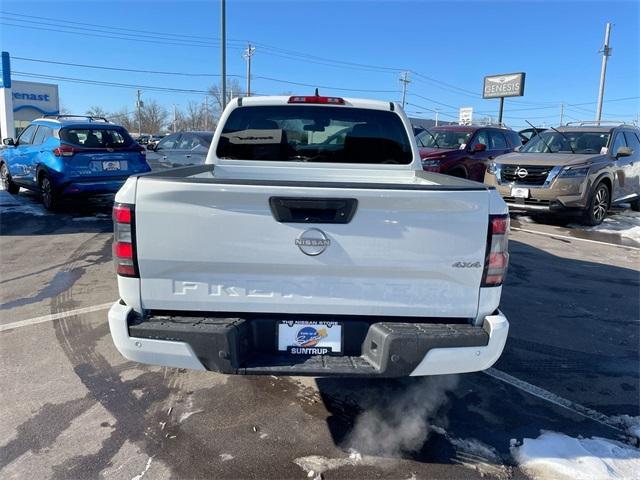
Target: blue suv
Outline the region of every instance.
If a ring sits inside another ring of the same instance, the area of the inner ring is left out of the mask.
[[[112,123],[101,117],[91,117],[64,115],[54,115],[34,120],[20,135],[16,140],[9,138],[3,140],[5,147],[0,152],[0,175],[3,188],[12,194],[17,194],[20,187],[40,192],[46,209],[55,210],[63,196],[116,193],[130,175],[151,171],[146,159],[146,150],[135,141],[123,127]]]

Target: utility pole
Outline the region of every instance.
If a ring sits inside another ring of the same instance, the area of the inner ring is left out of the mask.
[[[611,56],[611,52],[612,50],[609,45],[611,29],[612,24],[608,21],[606,25],[605,36],[605,40],[603,49],[601,50],[602,54],[602,61],[598,100],[596,118],[596,122],[600,122],[601,118],[602,110],[602,106],[604,94],[605,84],[606,70],[608,57]]]
[[[176,104],[173,104],[173,133],[175,133],[177,128],[176,129],[177,119],[177,108]]]
[[[439,108],[435,108],[435,127],[438,127],[439,123],[438,122],[439,111]]]
[[[562,102],[560,105],[560,125],[561,127],[563,123],[564,109],[564,105]]]
[[[221,0],[221,82],[222,110],[224,110],[226,106],[227,102],[226,89],[226,15],[225,0]]]
[[[244,53],[243,56],[247,61],[246,96],[251,96],[251,59],[255,51],[255,47],[252,47],[250,43],[249,43],[247,48]]]
[[[138,137],[142,136],[141,135],[141,109],[142,105],[141,96],[141,92],[138,88],[137,93],[137,99],[136,103],[138,118]]]
[[[400,78],[400,82],[404,83],[403,84],[402,101],[402,106],[404,109],[405,105],[406,94],[407,84],[411,82],[408,78],[408,72],[404,71],[406,72],[403,72]]]

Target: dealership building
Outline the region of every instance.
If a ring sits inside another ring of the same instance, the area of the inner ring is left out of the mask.
[[[59,113],[59,98],[58,85],[14,80],[11,77],[10,56],[8,52],[1,52],[0,79],[0,131],[3,139],[10,137],[15,138],[31,121],[44,115],[54,115]]]

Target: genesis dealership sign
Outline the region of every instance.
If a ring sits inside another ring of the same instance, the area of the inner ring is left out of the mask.
[[[499,75],[487,76],[484,79],[483,94],[484,99],[500,98],[518,96],[524,96],[525,75],[524,71],[519,73],[503,74]]]

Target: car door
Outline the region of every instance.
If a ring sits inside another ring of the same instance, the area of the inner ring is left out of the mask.
[[[616,155],[619,149],[623,147],[627,147],[626,139],[622,130],[618,130],[614,132],[609,153],[609,155],[614,158],[613,163],[616,179],[611,197],[613,202],[632,194],[632,190],[631,183],[633,176],[632,170],[633,166],[632,156],[618,157]]]
[[[468,160],[466,165],[467,171],[467,175],[469,179],[482,182],[484,178],[484,174],[488,160],[494,156],[489,149],[490,147],[490,141],[489,134],[487,129],[479,129],[474,135],[467,148],[469,152]],[[485,145],[486,149],[483,151],[472,151],[477,144]]]
[[[205,163],[207,154],[210,146],[210,141],[208,141],[203,137],[196,134],[192,134],[192,142],[190,146],[189,151],[185,153],[185,165],[201,165]]]
[[[193,159],[192,150],[197,144],[197,140],[194,134],[188,133],[183,133],[176,147],[172,156],[172,162],[174,167],[184,166],[193,164],[192,157]]]
[[[159,170],[171,168],[173,167],[173,156],[175,153],[175,149],[180,139],[182,134],[178,133],[167,136],[161,140],[153,151],[148,151],[147,156],[147,161],[152,169],[153,170]]]
[[[37,182],[37,174],[38,166],[42,164],[45,152],[43,148],[44,143],[52,134],[52,128],[45,125],[39,125],[31,143],[30,147],[27,148],[25,154],[26,154],[29,173],[28,174],[29,181],[35,185]]]
[[[9,172],[14,182],[20,184],[29,184],[33,183],[29,176],[31,171],[31,167],[29,163],[31,151],[31,147],[33,139],[37,130],[37,125],[31,124],[18,137],[14,151],[9,159],[8,166]]]
[[[628,181],[628,195],[640,195],[640,133],[629,130],[625,130],[624,133],[625,139],[628,147],[632,149],[632,154],[629,158],[628,169],[626,178]]]

